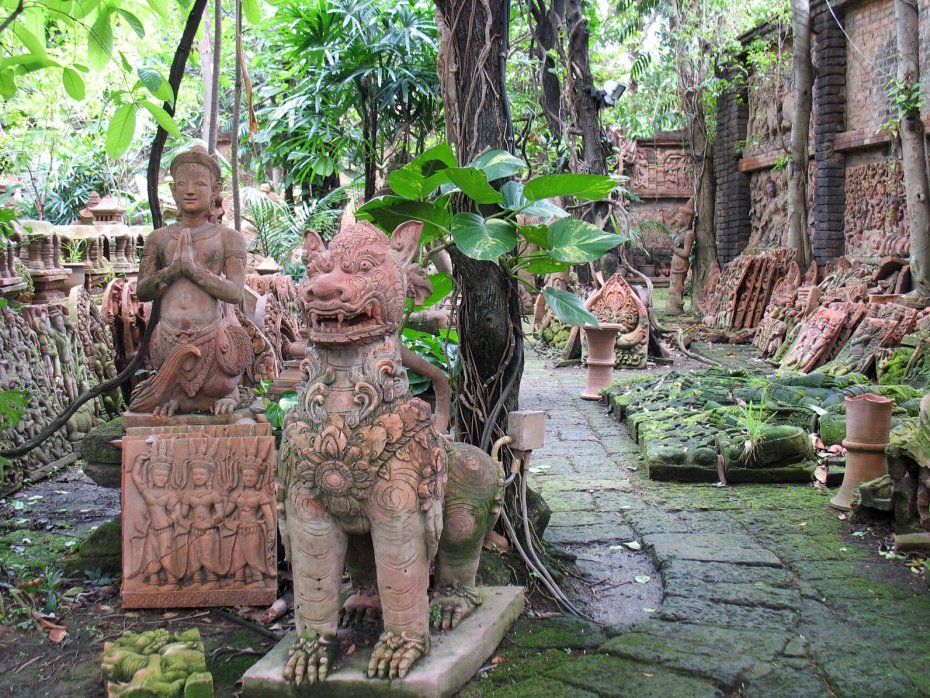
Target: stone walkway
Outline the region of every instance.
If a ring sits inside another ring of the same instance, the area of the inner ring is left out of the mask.
[[[523,382],[521,408],[547,411],[547,445],[533,454],[531,486],[540,491],[554,511],[546,539],[579,554],[579,565],[596,579],[591,588],[622,589],[622,595],[600,597],[594,605],[617,605],[598,618],[611,624],[599,626],[562,618],[521,620],[496,653],[505,660],[463,691],[463,696],[572,696],[884,696],[930,696],[930,597],[924,580],[899,562],[889,562],[877,555],[878,539],[868,533],[860,537],[827,506],[828,492],[804,485],[743,485],[728,487],[659,483],[646,479],[637,447],[623,426],[606,414],[604,404],[579,400],[585,377],[580,369],[547,370],[539,359],[530,354]],[[661,579],[644,580],[652,563]]]

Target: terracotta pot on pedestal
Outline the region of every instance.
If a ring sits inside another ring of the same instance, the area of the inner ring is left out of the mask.
[[[588,348],[587,371],[587,384],[581,395],[582,399],[595,401],[600,400],[599,391],[607,387],[612,383],[613,369],[615,362],[615,340],[622,325],[601,323],[599,328],[587,325],[583,328],[587,338]]]
[[[850,510],[853,496],[860,484],[874,479],[887,473],[887,461],[885,450],[889,442],[893,400],[872,394],[865,394],[859,396],[846,398],[846,437],[841,444],[847,449],[846,469],[840,491],[829,501],[832,507],[845,511]]]

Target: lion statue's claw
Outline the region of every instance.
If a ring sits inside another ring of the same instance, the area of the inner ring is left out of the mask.
[[[461,621],[473,612],[482,602],[476,591],[462,585],[450,585],[439,588],[432,592],[431,609],[430,617],[433,630],[448,630],[457,628]]]
[[[306,631],[289,651],[289,658],[284,671],[284,678],[298,686],[304,683],[311,685],[325,680],[335,655],[338,645],[338,641],[335,636],[323,636],[311,631]]]
[[[406,633],[398,635],[391,631],[385,631],[381,636],[375,646],[368,668],[368,678],[404,678],[413,664],[429,651],[429,636],[420,637]]]
[[[340,627],[345,628],[360,625],[364,623],[375,623],[381,618],[381,603],[377,586],[355,589],[347,598],[340,611]]]

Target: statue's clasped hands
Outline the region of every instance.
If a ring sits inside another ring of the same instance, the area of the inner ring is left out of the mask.
[[[197,270],[198,266],[194,256],[194,252],[189,228],[183,228],[178,238],[177,246],[175,247],[174,256],[171,263],[171,268],[175,274],[179,274],[191,278],[192,274]]]

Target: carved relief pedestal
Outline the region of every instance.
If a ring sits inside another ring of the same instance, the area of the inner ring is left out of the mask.
[[[615,357],[614,348],[617,335],[622,328],[620,324],[601,324],[599,328],[587,324],[584,329],[588,344],[587,373],[587,381],[585,389],[581,394],[582,399],[596,401],[601,399],[600,390],[609,387],[613,379],[613,370],[615,363]]]
[[[128,428],[122,442],[123,583],[121,593],[123,608],[228,606],[233,605],[261,606],[273,603],[277,593],[277,559],[274,484],[275,442],[269,424],[241,424],[209,425],[183,424],[187,415],[176,419],[176,426]]]

